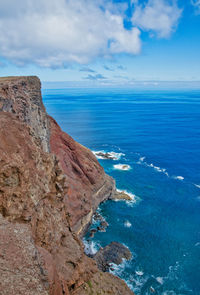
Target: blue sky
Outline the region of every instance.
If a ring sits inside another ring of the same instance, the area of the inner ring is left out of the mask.
[[[125,1],[97,0],[21,0],[17,2],[13,0],[0,1],[0,76],[15,75],[38,75],[42,81],[74,81],[87,84],[114,85],[133,84],[137,81],[151,81],[155,82],[164,81],[200,81],[200,0],[187,0],[183,1],[169,0],[129,0]]]

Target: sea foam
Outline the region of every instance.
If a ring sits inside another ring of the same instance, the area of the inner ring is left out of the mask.
[[[150,167],[157,171],[158,172],[163,173],[167,176],[169,177],[169,175],[166,169],[164,168],[162,168],[153,164],[154,163],[150,163],[150,164],[145,161],[146,157],[142,156],[141,156],[138,161],[137,164],[142,164],[148,167]]]
[[[114,169],[123,171],[127,171],[131,169],[131,166],[126,164],[115,164],[117,165],[113,165]]]
[[[84,245],[84,250],[87,255],[92,255],[96,254],[99,249],[99,246],[93,241],[87,241],[84,237],[83,241]]]
[[[128,228],[132,227],[132,225],[127,219],[124,223],[124,226]]]
[[[181,180],[181,181],[185,179],[184,178],[183,176],[174,176],[174,179]]]

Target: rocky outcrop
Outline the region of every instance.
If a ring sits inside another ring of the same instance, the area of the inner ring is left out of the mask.
[[[112,198],[116,200],[123,200],[132,201],[133,199],[134,198],[130,198],[132,197],[125,192],[123,191],[116,191]]]
[[[132,294],[128,287],[117,278],[111,275],[100,273],[96,266],[95,261],[85,255],[82,243],[77,234],[82,232],[89,222],[93,212],[100,202],[112,195],[114,188],[114,182],[103,170],[89,150],[81,146],[66,134],[62,132],[54,120],[48,117],[41,100],[40,83],[37,77],[0,78],[0,194],[0,294],[12,295],[16,294],[39,295],[48,294],[52,295],[91,294],[91,290],[87,288],[89,281],[94,282],[101,281],[106,294]],[[120,293],[114,293],[114,289],[119,287]],[[92,294],[101,294],[97,287],[97,292]],[[52,153],[48,153],[51,148]]]
[[[105,247],[101,249],[95,254],[94,258],[97,263],[99,269],[105,272],[105,271],[109,271],[110,268],[112,264],[113,263],[117,265],[121,264],[123,260],[123,259],[130,260],[132,255],[131,254],[130,250],[125,246],[117,242],[111,242],[110,244]]]

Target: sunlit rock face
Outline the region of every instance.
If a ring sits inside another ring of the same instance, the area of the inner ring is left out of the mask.
[[[49,153],[49,136],[50,138],[49,129],[49,123],[45,108],[42,102],[41,91],[41,85],[40,80],[36,77],[18,77],[0,78],[0,111],[9,112],[13,113],[18,118],[25,123],[30,126],[33,133],[35,137],[39,139],[43,150]]]

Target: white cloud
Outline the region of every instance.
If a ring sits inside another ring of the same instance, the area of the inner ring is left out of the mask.
[[[105,2],[102,0],[93,1],[89,0],[24,0],[17,1],[11,0],[0,1],[0,53],[3,57],[22,65],[27,63],[32,62],[45,67],[51,66],[56,67],[75,62],[80,63],[87,63],[93,59],[100,56],[108,56],[114,54],[122,53],[139,54],[141,45],[139,29],[134,28],[130,31],[126,30],[123,25],[123,15],[119,14],[119,10],[118,6],[110,3],[106,6]]]
[[[140,53],[141,48],[140,29],[154,31],[161,37],[166,37],[171,33],[176,25],[181,13],[175,3],[170,5],[165,0],[148,0],[145,7],[141,6],[138,0],[131,0],[134,6],[133,19],[133,26],[131,30],[125,29],[123,22],[126,8],[126,4],[115,4],[110,0],[22,0],[18,1],[14,0],[0,0],[0,56],[19,65],[33,63],[43,67],[61,67],[66,66],[72,63],[86,64],[98,57],[109,57],[116,54],[125,53],[136,55]]]
[[[134,1],[135,6],[134,7],[134,11],[132,19],[133,24],[137,26],[143,30],[149,31],[156,32],[157,36],[161,38],[168,38],[175,29],[177,25],[182,12],[182,10],[178,8],[176,0],[148,0],[145,5],[139,4],[138,1]]]

